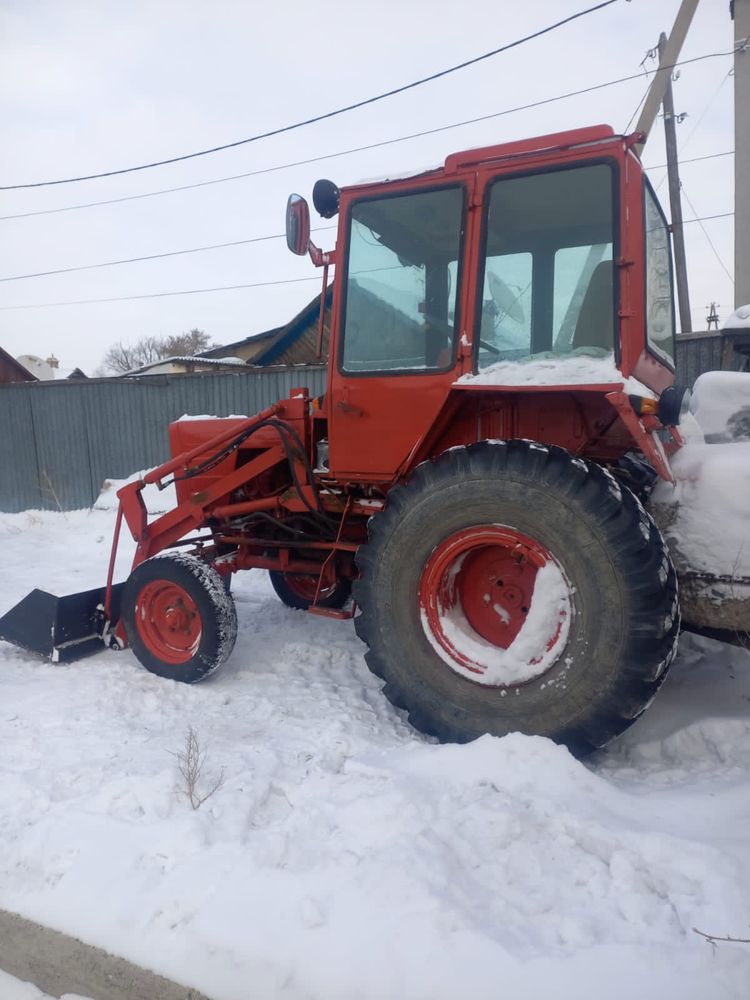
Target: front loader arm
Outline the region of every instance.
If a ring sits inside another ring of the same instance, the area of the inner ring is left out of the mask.
[[[209,518],[231,518],[259,510],[270,512],[281,509],[285,502],[275,493],[252,500],[232,500],[235,492],[276,466],[293,464],[292,478],[297,485],[300,497],[309,507],[315,502],[313,484],[308,482],[306,457],[300,450],[304,445],[292,425],[305,419],[308,396],[304,393],[292,399],[276,404],[241,422],[233,422],[231,427],[170,459],[147,473],[140,479],[127,484],[118,491],[119,506],[110,559],[104,606],[107,619],[112,620],[113,575],[123,519],[137,545],[131,569],[203,526]],[[236,451],[259,431],[270,426],[278,433],[278,444],[263,442],[261,451],[255,457],[215,478],[197,477]],[[146,486],[154,485],[161,490],[174,483],[189,481],[195,479],[196,491],[182,490],[182,498],[175,507],[149,523],[143,492]]]
[[[206,489],[196,493],[148,525],[142,491],[150,478],[160,470],[155,470],[142,480],[127,485],[118,492],[123,516],[137,544],[133,567],[168,547],[205,522],[215,504],[275,465],[286,461],[286,455],[282,446],[269,449],[253,460],[218,480]],[[279,505],[279,497],[269,497],[261,501],[264,509],[271,509]],[[158,485],[163,481],[158,477],[150,480]],[[230,512],[233,505],[229,505],[221,510]]]

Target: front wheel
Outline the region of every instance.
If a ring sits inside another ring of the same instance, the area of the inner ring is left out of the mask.
[[[625,729],[645,708],[661,684],[676,647],[679,619],[675,573],[660,533],[635,496],[598,465],[573,456],[561,448],[511,440],[455,449],[417,468],[409,482],[390,491],[385,511],[369,520],[369,542],[356,555],[361,574],[353,593],[362,613],[355,621],[358,633],[370,647],[365,657],[371,670],[385,680],[384,694],[398,707],[406,709],[415,728],[446,741],[466,742],[486,733],[501,735],[514,731],[548,736],[582,754],[601,746]]]
[[[166,552],[144,561],[132,572],[125,585],[122,598],[122,617],[128,642],[139,661],[151,672],[166,678],[192,684],[206,677],[224,663],[233,649],[237,633],[237,619],[234,603],[220,576],[214,569],[195,557],[184,553]]]
[[[270,581],[278,597],[288,607],[307,611],[314,602],[317,594],[317,606],[337,609],[342,608],[348,599],[351,591],[351,585],[348,579],[338,578],[332,585],[318,587],[318,576],[290,574],[279,571],[271,570],[269,573]]]

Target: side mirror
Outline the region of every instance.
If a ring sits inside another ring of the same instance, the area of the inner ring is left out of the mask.
[[[310,217],[308,204],[305,199],[296,194],[291,194],[287,202],[286,217],[286,239],[289,250],[297,255],[305,255],[308,251],[310,240]]]

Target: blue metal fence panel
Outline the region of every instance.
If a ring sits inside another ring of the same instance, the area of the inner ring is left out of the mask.
[[[43,507],[67,510],[82,506],[79,499],[91,495],[92,489],[89,455],[88,428],[85,415],[84,399],[81,394],[73,394],[62,384],[51,384],[42,392],[29,393],[36,444],[36,453]]]
[[[297,368],[191,375],[160,375],[138,378],[0,385],[0,511],[14,512],[32,508],[73,509],[91,506],[106,478],[124,478],[132,473],[159,464],[169,457],[168,424],[184,414],[226,416],[233,414],[252,414],[289,395],[291,388],[306,386],[313,396],[325,391],[326,368],[301,366]]]
[[[8,391],[3,391],[5,387],[0,387],[0,510],[16,511],[28,508],[40,508],[42,504],[36,445],[29,393],[15,392],[15,387],[7,386]]]

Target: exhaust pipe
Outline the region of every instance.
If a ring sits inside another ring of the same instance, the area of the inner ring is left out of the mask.
[[[111,632],[111,623],[119,620],[120,599],[123,583],[112,586],[111,599],[111,619],[105,617],[104,608],[106,587],[60,597],[36,588],[0,618],[0,638],[17,646],[57,663],[71,662],[99,651]]]

